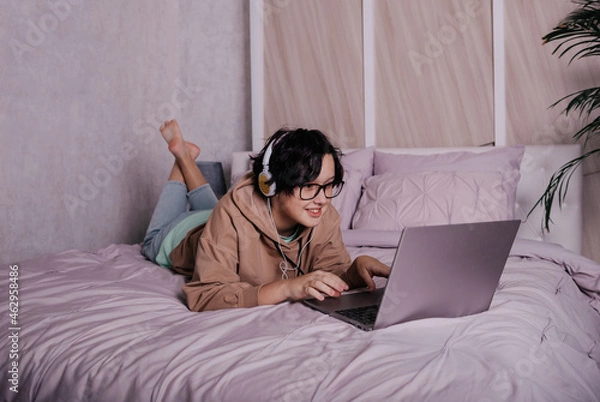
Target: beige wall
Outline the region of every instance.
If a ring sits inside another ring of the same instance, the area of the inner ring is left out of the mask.
[[[264,49],[265,103],[265,135],[271,134],[283,126],[318,128],[335,136],[342,147],[363,147],[364,117],[362,111],[363,100],[362,87],[362,55],[361,0],[303,0],[276,2],[281,6],[264,20]]]
[[[494,142],[492,41],[491,28],[491,2],[467,2],[459,0],[379,0],[374,3],[376,115],[376,146],[384,147],[475,146]]]
[[[364,63],[369,53],[360,49],[373,50],[375,123],[373,144],[379,147],[473,146],[491,143],[497,138],[494,126],[494,75],[492,0],[373,0],[373,42],[362,45],[359,35],[363,27],[363,2],[302,0],[284,1],[264,0],[270,15],[264,24],[265,42],[265,137],[280,123],[324,128],[341,146],[360,146],[365,136],[364,79]],[[504,17],[506,144],[538,144],[569,143],[581,122],[574,116],[564,117],[560,108],[548,109],[551,104],[566,94],[586,87],[600,85],[599,60],[577,61],[570,65],[552,54],[552,45],[542,46],[541,37],[574,8],[574,4],[566,0],[506,0]],[[585,165],[584,214],[584,254],[600,262],[600,212],[595,201],[600,197],[600,178],[598,166]]]

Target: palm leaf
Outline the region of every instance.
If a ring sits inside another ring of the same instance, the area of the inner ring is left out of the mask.
[[[564,19],[549,33],[542,38],[544,44],[556,41],[562,41],[554,50],[553,54],[558,53],[559,58],[579,47],[568,62],[571,63],[574,59],[600,55],[600,1],[596,0],[588,0],[586,1],[573,1],[581,7],[571,13]]]
[[[595,110],[600,108],[600,87],[594,87],[575,92],[560,99],[549,107],[554,107],[567,99],[571,98],[563,112],[566,115],[573,112],[578,113],[578,117],[589,117]],[[591,138],[596,135],[600,135],[600,115],[591,122],[586,125],[573,135],[574,140],[577,141],[584,139],[584,147],[588,143]]]
[[[564,113],[567,114],[573,110],[578,111],[580,116],[584,114],[588,115],[592,113],[595,109],[600,107],[600,87],[595,87],[578,91],[563,97],[550,106],[554,107],[558,104],[569,98],[572,98],[566,107]]]
[[[579,7],[564,19],[549,33],[542,38],[544,44],[551,42],[560,41],[552,53],[560,58],[571,52],[569,64],[578,59],[600,55],[600,0],[574,0]],[[567,194],[571,177],[584,160],[593,155],[600,153],[600,148],[596,148],[583,154],[561,166],[552,176],[543,194],[529,212],[528,216],[540,205],[544,207],[543,226],[548,232],[550,229],[551,213],[555,198],[558,197],[558,204],[561,208]],[[572,112],[578,113],[579,117],[588,117],[595,111],[600,108],[600,87],[582,90],[563,97],[550,107],[554,107],[565,100],[570,99],[563,112],[567,115]],[[584,148],[593,136],[600,135],[600,115],[573,135],[575,142],[584,139]]]
[[[599,116],[593,120],[593,121],[586,125],[573,135],[573,138],[577,141],[582,139],[580,138],[584,138],[583,143],[583,147],[586,147],[593,136],[600,135],[600,116]]]
[[[570,181],[570,179],[582,162],[590,156],[594,154],[600,153],[600,148],[590,151],[564,164],[553,174],[545,191],[528,213],[528,216],[540,205],[544,206],[543,223],[543,228],[550,232],[551,212],[555,197],[558,195],[558,204],[561,209],[567,194]]]

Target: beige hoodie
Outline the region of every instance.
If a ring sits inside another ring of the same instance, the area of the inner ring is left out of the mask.
[[[183,286],[189,310],[198,311],[238,307],[258,306],[258,291],[261,285],[281,280],[282,274],[279,268],[282,257],[277,246],[277,234],[268,212],[266,199],[255,190],[253,173],[248,173],[238,184],[219,201],[206,225],[193,230],[170,255],[175,271],[189,275],[193,269],[191,281]],[[320,269],[334,272],[348,282],[344,273],[351,264],[351,259],[342,240],[339,214],[331,205],[324,214],[318,226],[304,229],[297,238],[289,243],[281,242],[281,248],[290,261],[298,265],[300,250],[305,246],[300,261],[300,269],[305,273]],[[290,271],[288,275],[293,278],[294,272]]]

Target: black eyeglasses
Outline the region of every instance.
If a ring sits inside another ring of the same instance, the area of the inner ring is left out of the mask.
[[[303,200],[311,200],[317,197],[322,189],[326,198],[330,199],[338,196],[343,188],[344,181],[335,183],[334,182],[322,185],[316,184],[307,184],[300,186],[299,196]]]

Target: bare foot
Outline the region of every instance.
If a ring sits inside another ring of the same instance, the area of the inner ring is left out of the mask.
[[[176,137],[183,138],[179,128],[177,121],[173,119],[174,120],[167,120],[161,125],[159,129],[163,137],[167,143],[170,143],[172,139]]]
[[[200,154],[201,152],[200,148],[196,145],[190,142],[186,141],[185,140],[185,144],[191,157],[195,160]]]
[[[178,159],[190,157],[194,160],[197,158],[200,153],[199,147],[189,142],[185,141],[182,135],[177,120],[169,120],[171,121],[166,121],[161,125],[160,130],[162,136],[168,144],[169,151]]]
[[[182,135],[178,124],[176,120],[170,120],[163,123],[160,128],[161,134],[168,144],[168,148],[175,158],[175,162],[168,180],[176,180],[185,183],[189,192],[207,183],[205,178],[195,162],[201,151],[198,146],[190,142],[185,141]]]

